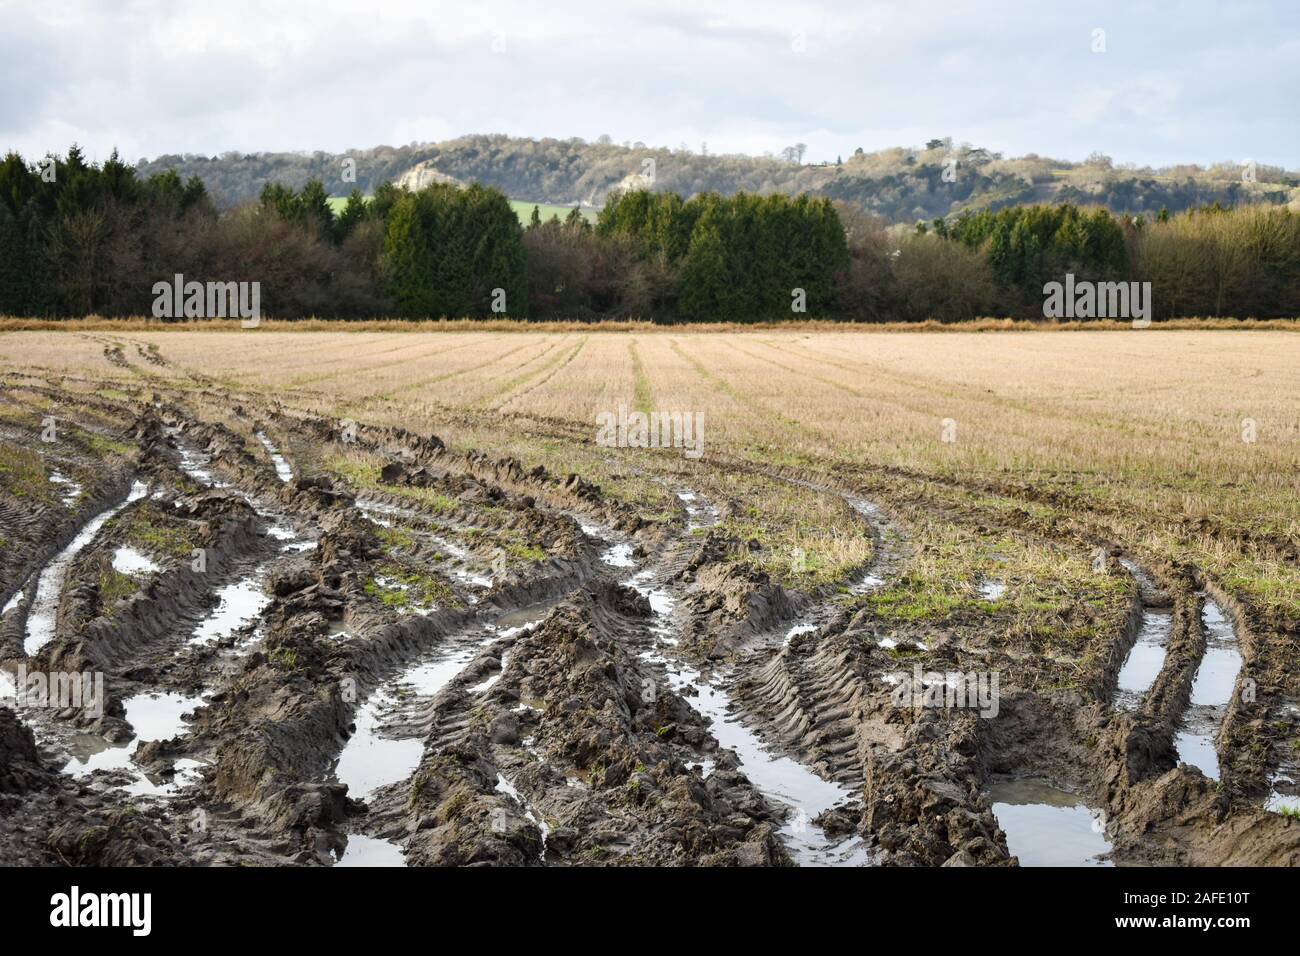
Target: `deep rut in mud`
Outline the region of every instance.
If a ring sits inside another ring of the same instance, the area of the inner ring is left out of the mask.
[[[1254,635],[1234,599],[1194,569],[1143,563],[1090,530],[1006,526],[1066,554],[1099,548],[1098,574],[1128,583],[1128,616],[1101,624],[1087,654],[1061,659],[1035,653],[1032,634],[993,640],[1010,583],[990,575],[972,585],[987,615],[936,627],[880,615],[919,557],[907,529],[929,506],[923,483],[893,497],[824,476],[765,473],[852,515],[872,554],[842,580],[801,593],[736,558],[752,547],[724,531],[740,504],[669,473],[653,478],[670,490],[676,513],[655,521],[584,480],[480,453],[453,451],[436,438],[259,403],[205,381],[192,393],[152,383],[129,400],[28,381],[29,401],[55,402],[77,431],[49,449],[19,415],[8,420],[0,442],[47,461],[43,496],[6,494],[0,505],[9,552],[0,562],[0,706],[0,751],[0,854],[15,862],[361,865],[948,865],[1298,862],[1300,826],[1278,812],[1294,800],[1296,773],[1285,752],[1246,762],[1237,741],[1255,718],[1243,689],[1261,678]],[[1000,673],[996,712],[898,702],[916,668],[951,690],[955,675]],[[27,694],[32,674],[100,677],[95,706]],[[130,364],[122,349],[105,346],[109,361]],[[994,527],[996,514],[957,518]]]

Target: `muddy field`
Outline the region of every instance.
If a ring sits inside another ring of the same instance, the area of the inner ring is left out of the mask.
[[[1300,337],[1285,332],[1011,333],[990,335],[72,332],[0,334],[0,861],[8,864],[675,866],[1297,865],[1300,861],[1300,402]],[[598,418],[639,412],[699,416],[698,449],[601,440]]]

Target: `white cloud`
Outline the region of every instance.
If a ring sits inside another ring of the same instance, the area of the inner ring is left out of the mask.
[[[23,1],[0,6],[0,81],[9,93],[0,104],[0,145],[33,154],[66,149],[72,135],[98,157],[117,145],[128,158],[164,153],[347,148],[441,139],[472,132],[627,140],[755,153],[805,141],[812,161],[946,135],[1013,154],[1031,151],[1073,159],[1099,148],[1121,160],[1161,164],[1251,154],[1261,161],[1296,166],[1297,134],[1290,97],[1300,83],[1294,40],[1300,12],[1289,2],[1222,5],[1206,0],[1184,0],[1156,7],[1109,0],[1080,11],[1022,0],[983,3],[725,2],[626,0],[622,3],[426,2],[361,3],[355,0],[100,3],[77,0],[56,5]],[[1092,28],[1106,29],[1107,52],[1091,53]]]

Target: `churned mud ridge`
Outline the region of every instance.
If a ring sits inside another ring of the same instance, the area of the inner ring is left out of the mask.
[[[157,366],[164,367],[169,364],[161,354],[158,346],[153,343],[136,342],[135,345],[137,353],[140,357],[150,364]]]
[[[596,573],[594,555],[553,556],[535,576],[496,585],[472,610],[462,605],[418,613],[397,613],[376,602],[365,590],[373,563],[387,554],[374,534],[375,527],[352,509],[342,507],[322,520],[318,549],[298,557],[295,568],[273,577],[274,600],[264,615],[264,639],[246,658],[229,686],[211,697],[212,706],[198,713],[193,740],[216,754],[210,794],[214,804],[230,806],[284,843],[285,855],[302,863],[328,863],[342,848],[348,817],[359,809],[347,799],[344,786],[328,781],[330,770],[351,730],[356,709],[383,678],[478,619],[487,619],[508,609],[560,594]],[[344,634],[330,633],[331,622],[343,624]]]
[[[7,446],[38,453],[61,472],[70,472],[82,489],[72,510],[65,504],[35,500],[29,495],[0,494],[0,536],[4,542],[0,549],[0,606],[4,606],[33,575],[73,538],[79,528],[123,494],[134,466],[129,460],[115,457],[106,461],[95,457],[65,434],[52,447],[42,443],[38,435],[10,426],[0,432],[0,453]]]
[[[720,660],[742,653],[756,645],[772,644],[796,618],[808,625],[823,622],[832,611],[829,603],[841,588],[872,578],[894,573],[904,553],[905,536],[883,511],[857,497],[783,474],[749,468],[754,473],[799,485],[812,492],[832,497],[835,505],[855,520],[872,543],[872,554],[863,567],[852,569],[840,585],[825,585],[810,592],[787,589],[760,568],[735,559],[758,547],[758,542],[744,542],[709,530],[682,563],[669,566],[669,579],[684,589],[683,604],[686,616],[681,650],[701,659]],[[725,518],[734,505],[727,501],[720,512]]]
[[[124,498],[130,485],[130,467],[125,463],[119,468],[106,468],[99,482],[82,497],[75,513],[58,514],[55,509],[43,508],[36,512],[23,510],[0,501],[0,517],[6,542],[5,559],[16,570],[8,570],[0,606],[6,606],[21,590],[25,600],[18,601],[0,617],[0,662],[24,659],[23,640],[27,616],[41,569],[71,542],[89,521]]]
[[[41,570],[97,516],[123,499],[132,478],[146,456],[138,454],[133,460],[116,456],[94,468],[87,467],[75,512],[33,500],[29,496],[0,498],[0,513],[5,519],[3,524],[4,554],[2,559],[5,575],[0,586],[4,604],[10,608],[0,619],[0,661],[24,659],[23,636]],[[147,418],[138,419],[133,433],[121,437],[134,437],[148,430]],[[66,442],[54,443],[61,453],[66,451]]]
[[[123,351],[123,347],[119,344],[114,343],[104,344],[103,351],[104,357],[112,364],[118,367],[130,369],[132,367],[130,362],[126,358]]]
[[[292,505],[295,492],[306,492],[306,497],[311,499],[313,489],[328,493],[329,484],[304,482],[299,475],[286,491],[276,474],[271,461],[250,452],[242,436],[220,422],[200,419],[180,406],[168,404],[158,410],[162,422],[175,432],[178,441],[182,441],[209,457],[212,469],[224,479],[251,494]]]
[[[743,663],[732,693],[745,706],[749,721],[788,751],[830,779],[854,785],[861,784],[870,749],[879,746],[894,749],[901,745],[901,728],[887,719],[889,715],[876,709],[873,696],[887,696],[887,689],[872,677],[872,666],[862,658],[870,651],[844,610],[824,626],[825,634],[810,632],[792,635],[788,643],[769,654],[758,654]]]
[[[1049,505],[1069,514],[1132,518],[1134,513],[1123,510],[1121,506],[1093,499],[1052,486],[1041,478],[1033,481],[1005,479],[965,478],[929,473],[904,467],[857,461],[833,463],[832,470],[849,481],[870,477],[918,485],[935,484],[974,494],[988,494],[1036,504]],[[1300,540],[1295,535],[1277,534],[1246,527],[1228,525],[1211,517],[1200,516],[1194,519],[1172,517],[1168,520],[1177,521],[1183,535],[1208,534],[1250,553],[1270,554],[1282,561],[1300,560]]]
[[[602,581],[574,593],[542,624],[515,637],[501,676],[479,702],[464,683],[452,683],[434,702],[439,712],[469,711],[469,717],[452,736],[435,727],[418,770],[407,784],[387,789],[377,799],[370,827],[400,840],[412,865],[634,864],[639,865],[767,865],[788,863],[770,807],[708,733],[706,722],[632,651],[649,640],[649,602],[632,589]],[[700,766],[705,758],[717,763],[706,777]]]
[[[881,865],[975,866],[1004,865],[1010,862],[1006,844],[983,789],[987,774],[981,763],[980,736],[986,722],[968,711],[919,710],[903,731],[899,749],[872,749],[867,763],[860,831],[877,843]]]
[[[167,688],[207,699],[178,738],[142,743],[135,762],[165,776],[181,756],[207,764],[195,785],[161,799],[123,799],[110,777],[65,775],[19,719],[0,707],[0,854],[27,862],[334,863],[352,833],[396,842],[412,864],[784,864],[801,849],[785,837],[786,814],[711,734],[727,732],[690,698],[725,686],[739,721],[828,780],[861,792],[817,818],[825,834],[857,833],[885,865],[998,865],[1012,860],[987,796],[991,783],[1040,776],[1103,807],[1117,863],[1298,864],[1300,824],[1259,808],[1293,734],[1295,624],[1268,618],[1190,565],[1166,566],[1146,556],[1134,572],[1127,545],[1110,544],[1106,514],[1086,501],[1058,516],[1031,505],[1057,493],[1004,482],[965,482],[870,466],[829,466],[829,475],[890,508],[861,514],[874,545],[870,573],[880,582],[906,573],[905,527],[925,511],[957,526],[1031,537],[1056,549],[1103,550],[1100,574],[1134,576],[1126,607],[1094,611],[1080,599],[1061,614],[1094,629],[1049,653],[1009,616],[951,614],[940,624],[879,616],[862,591],[793,593],[742,559],[751,545],[699,524],[696,513],[652,522],[577,475],[561,476],[506,458],[449,449],[436,437],[300,413],[207,381],[200,390],[168,387],[138,344],[133,382],[63,379],[63,388],[22,385],[89,433],[72,430],[58,460],[91,464],[75,516],[19,497],[0,498],[5,537],[21,543],[0,562],[5,601],[138,475],[155,494],[119,513],[71,564],[60,599],[58,635],[35,658],[35,666],[106,673],[110,702],[99,722],[39,714],[114,738],[129,737],[122,699]],[[378,729],[423,743],[423,759],[411,777],[366,793],[348,793],[335,767],[368,700],[430,659],[465,667],[427,696],[402,697]],[[1206,648],[1200,601],[1206,593],[1234,622],[1243,664],[1216,738],[1222,785],[1177,762],[1175,743]],[[208,570],[197,574],[178,550],[116,603],[102,601],[95,584],[124,540],[127,519],[148,512],[157,529],[206,550]],[[897,703],[892,692],[916,664],[925,670],[1000,673],[998,714]],[[1115,706],[1117,678],[1147,612],[1167,604],[1171,623],[1160,673],[1132,710]],[[225,583],[256,577],[270,604],[236,632],[200,648],[185,641]],[[378,458],[377,487],[312,474],[321,454],[351,448]],[[724,473],[740,468],[804,485],[829,480],[812,469],[765,469],[712,454],[706,467]],[[0,658],[22,661],[22,603],[0,619]],[[675,658],[735,663],[701,680],[673,681]],[[0,440],[41,452],[35,432],[6,423]],[[521,631],[495,629],[507,617],[534,620],[544,605],[556,608],[542,624]],[[279,549],[267,529],[286,524],[309,550]],[[199,451],[217,486],[209,485],[177,450]],[[209,821],[201,838],[187,825],[195,813]],[[104,438],[118,450],[97,470]],[[973,501],[951,501],[951,488],[976,493]]]
[[[1113,681],[1130,639],[1134,613],[1100,628],[1098,639],[1111,651],[1100,655],[1101,668],[1079,673],[1069,660],[1055,662],[1032,647],[1032,634],[1009,631],[994,641],[986,617],[950,618],[944,626],[882,621],[867,607],[851,602],[805,630],[793,629],[781,648],[749,657],[736,690],[750,718],[789,750],[836,780],[863,786],[864,810],[858,831],[876,845],[879,861],[887,865],[986,865],[1009,862],[1007,847],[986,794],[995,779],[1041,775],[1084,795],[1097,792],[1096,741],[1105,728],[1104,688]],[[983,715],[970,709],[901,705],[891,696],[900,683],[912,680],[914,664],[928,674],[999,674],[998,712]],[[883,575],[905,571],[906,551],[895,540],[892,555],[882,559]],[[915,508],[933,508],[929,502],[895,498],[894,505],[906,524]]]
[[[903,673],[911,680],[911,659],[921,648],[905,639],[890,648],[879,645],[881,627],[866,610],[842,609],[817,630],[793,634],[784,646],[747,667],[733,689],[749,721],[824,776],[862,789],[861,817],[840,822],[870,840],[882,865],[989,865],[1008,861],[1005,843],[982,792],[987,774],[982,751],[985,723],[970,712],[899,707],[892,698],[894,674]],[[926,670],[953,670],[951,659],[927,658]],[[897,660],[891,650],[907,655]]]
[[[1182,764],[1160,775],[1119,789],[1109,805],[1108,833],[1114,841],[1113,857],[1122,862],[1143,865],[1206,866],[1300,866],[1300,822],[1254,806],[1232,806],[1226,796],[1201,773]],[[1106,758],[1112,774],[1121,779],[1133,752],[1121,753],[1112,741]],[[1129,738],[1143,729],[1125,726],[1132,716],[1123,715],[1111,733],[1133,748]],[[1162,753],[1163,742],[1149,744],[1151,752]]]
[[[50,385],[47,381],[26,376],[9,375],[3,378],[4,387],[14,392],[25,392],[45,398],[52,404],[46,413],[71,419],[89,432],[105,433],[105,427],[114,427],[120,430],[129,428],[141,412],[145,401],[144,391],[130,383],[62,375],[57,377],[62,384],[58,386]],[[111,389],[125,394],[136,392],[137,396],[126,400],[109,397],[98,392]],[[84,388],[70,388],[67,383],[74,383]]]
[[[728,657],[749,638],[792,618],[809,603],[809,597],[791,595],[762,569],[730,559],[731,555],[744,552],[746,544],[710,531],[694,554],[673,580],[684,587],[683,604],[686,617],[681,649],[704,659],[719,660]]]
[[[102,536],[75,561],[60,604],[58,636],[43,648],[28,668],[73,673],[104,673],[107,699],[103,718],[82,726],[97,733],[120,736],[109,731],[110,725],[122,723],[121,698],[144,689],[170,688],[197,690],[173,665],[179,646],[212,607],[216,589],[233,581],[248,559],[271,550],[260,529],[262,522],[245,500],[210,491],[197,497],[176,501],[167,516],[191,529],[191,543],[206,554],[204,570],[196,571],[188,553],[151,574],[138,591],[108,606],[97,588],[103,570],[112,564],[114,551],[123,544],[113,531]]]

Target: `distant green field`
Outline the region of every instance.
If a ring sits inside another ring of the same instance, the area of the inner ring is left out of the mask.
[[[553,216],[557,216],[562,220],[568,216],[573,207],[535,203],[521,200],[511,199],[510,202],[521,222],[527,224],[531,218],[532,210],[536,206],[543,221],[549,220]],[[594,224],[598,211],[590,207],[580,207],[583,215]]]
[[[523,200],[510,199],[510,203],[521,223],[526,225],[530,220],[534,206],[538,207],[540,215],[544,222],[553,216],[557,216],[562,220],[568,215],[572,207],[531,202]],[[336,215],[342,212],[347,202],[347,197],[329,197],[329,204]],[[590,221],[594,223],[597,216],[597,210],[589,207],[581,207],[582,214]]]

